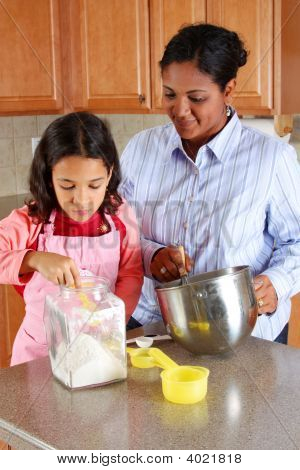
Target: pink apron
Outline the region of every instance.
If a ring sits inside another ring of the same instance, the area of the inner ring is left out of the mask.
[[[54,223],[56,211],[52,211],[50,218],[50,223],[44,225],[44,233],[39,235],[38,240],[38,251],[48,252],[52,252],[72,258],[79,269],[100,276],[105,277],[110,283],[110,289],[114,292],[115,284],[118,275],[120,256],[120,236],[111,217],[106,215],[111,227],[110,233],[96,237],[70,237],[54,235]],[[43,318],[45,297],[49,293],[58,291],[59,287],[47,280],[39,273],[35,272],[25,288],[24,293],[24,299],[26,307],[26,313],[23,321],[14,341],[12,354],[11,365],[14,365],[42,357],[47,356],[48,354]]]

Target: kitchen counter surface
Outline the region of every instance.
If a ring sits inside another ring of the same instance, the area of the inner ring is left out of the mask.
[[[53,379],[48,358],[44,358],[7,369],[0,370],[0,439],[9,443],[13,448],[28,449],[182,449],[300,449],[300,414],[298,410],[300,401],[300,350],[295,348],[251,337],[235,351],[219,356],[194,356],[170,340],[155,342],[155,346],[159,347],[180,364],[202,365],[210,369],[207,397],[195,405],[183,405],[173,404],[165,400],[162,394],[159,369],[137,369],[128,364],[128,380],[87,390],[70,391]],[[140,335],[143,331],[133,330],[128,336]]]

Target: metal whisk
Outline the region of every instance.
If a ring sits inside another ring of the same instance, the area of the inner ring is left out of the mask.
[[[182,260],[184,267],[185,271],[184,272],[181,276],[181,280],[183,286],[184,285],[188,284],[188,274],[185,268],[185,254],[183,245],[178,245],[178,248],[181,254]]]

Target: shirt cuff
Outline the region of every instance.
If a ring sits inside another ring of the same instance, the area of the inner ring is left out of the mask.
[[[143,239],[141,240],[142,244],[143,259],[145,276],[149,277],[149,278],[153,279],[153,277],[150,270],[150,266],[152,258],[155,252],[160,249],[165,248],[165,245],[162,245],[158,243],[154,242],[150,240]]]
[[[284,297],[293,295],[293,284],[291,284],[288,274],[282,268],[278,267],[273,267],[268,269],[261,273],[262,274],[268,276],[272,284],[275,289],[277,294],[278,300],[282,299]]]

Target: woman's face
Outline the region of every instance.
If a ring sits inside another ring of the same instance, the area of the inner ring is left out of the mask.
[[[211,137],[222,129],[226,122],[226,106],[230,101],[231,96],[235,86],[235,79],[231,80],[227,85],[225,91],[221,92],[219,86],[213,82],[210,76],[200,72],[193,62],[188,61],[182,63],[174,62],[164,68],[162,73],[163,89],[163,106],[171,120],[172,120],[180,137],[185,140],[190,140],[201,145],[207,141]]]
[[[111,172],[108,172],[102,160],[77,156],[69,156],[63,158],[56,163],[52,169],[52,182],[58,203],[63,212],[69,217],[76,221],[81,222],[88,220],[100,207],[104,199],[107,186],[111,176]]]

